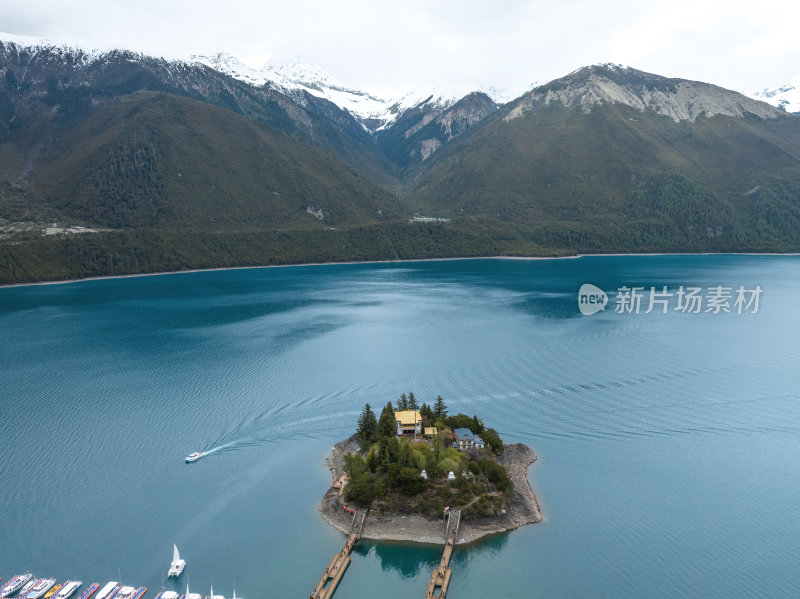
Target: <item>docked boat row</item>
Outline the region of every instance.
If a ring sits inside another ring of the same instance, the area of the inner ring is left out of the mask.
[[[0,586],[0,598],[21,599],[68,599],[73,596],[83,583],[77,580],[69,580],[62,584],[57,585],[54,578],[47,578],[37,579],[28,572],[11,578],[5,585]],[[75,599],[141,599],[147,591],[146,587],[125,586],[115,581],[110,581],[103,587],[98,583],[93,583],[80,595]],[[184,595],[174,591],[162,591],[154,599],[225,599],[224,596],[215,594],[211,585],[210,594],[205,597],[201,594],[189,592],[188,583]],[[235,589],[232,599],[237,599]]]
[[[16,576],[0,589],[0,597],[10,597],[19,591],[18,599],[41,599],[54,593],[47,593],[52,589],[56,581],[52,578],[35,579],[29,572],[25,574]]]
[[[8,583],[0,588],[0,598],[29,599],[67,599],[73,595],[82,584],[82,581],[69,580],[62,584],[56,584],[55,578],[45,578],[37,579],[29,572],[13,577]],[[100,585],[93,585],[95,589],[90,588],[79,599],[88,599]]]

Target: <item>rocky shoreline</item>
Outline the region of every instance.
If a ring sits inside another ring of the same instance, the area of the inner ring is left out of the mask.
[[[508,471],[514,486],[514,497],[505,515],[473,521],[461,521],[458,544],[471,543],[483,537],[508,531],[542,520],[541,508],[527,477],[527,468],[538,458],[531,448],[522,444],[505,445],[505,450],[498,460]],[[444,539],[444,519],[431,520],[419,515],[389,514],[378,515],[369,513],[365,521],[362,537],[366,539],[392,541],[407,541],[440,545]],[[342,509],[337,489],[331,487],[325,494],[317,507],[323,517],[330,525],[344,533],[348,534],[353,516]],[[361,450],[357,435],[335,444],[326,460],[334,481],[343,473],[344,455]]]

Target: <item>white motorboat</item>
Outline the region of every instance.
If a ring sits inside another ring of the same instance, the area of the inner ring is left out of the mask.
[[[118,592],[115,596],[115,599],[133,599],[137,592],[137,588],[129,586],[123,586]]]
[[[0,588],[0,597],[5,598],[13,594],[34,577],[30,572],[26,572],[25,574],[16,576],[9,580],[7,584]]]
[[[28,599],[38,599],[43,596],[50,588],[54,586],[56,581],[55,578],[47,578],[45,579],[40,579],[37,583],[26,595]]]
[[[179,577],[183,571],[186,564],[185,560],[181,559],[176,545],[174,545],[173,558],[168,573],[168,577]]]
[[[105,585],[94,599],[111,599],[121,587],[119,583],[115,581],[111,581]]]
[[[40,581],[37,579],[32,578],[27,582],[26,582],[19,592],[17,599],[21,599],[32,589],[34,585]]]
[[[185,462],[190,463],[195,462],[200,459],[205,455],[205,452],[201,451],[197,452],[194,452],[190,454],[185,458]]]
[[[53,599],[67,599],[82,585],[82,581],[67,581],[58,592]]]

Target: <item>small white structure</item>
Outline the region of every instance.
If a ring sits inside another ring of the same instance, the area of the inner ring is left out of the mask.
[[[447,478],[449,479],[447,480],[455,480],[455,475],[453,471],[450,471]]]
[[[428,476],[425,468],[421,472],[421,477],[425,479],[428,479]]]

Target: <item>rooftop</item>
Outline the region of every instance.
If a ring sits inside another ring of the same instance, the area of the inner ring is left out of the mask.
[[[395,416],[396,420],[402,424],[400,425],[414,425],[422,420],[421,415],[419,411],[409,410],[405,410],[403,411],[396,411]]]

